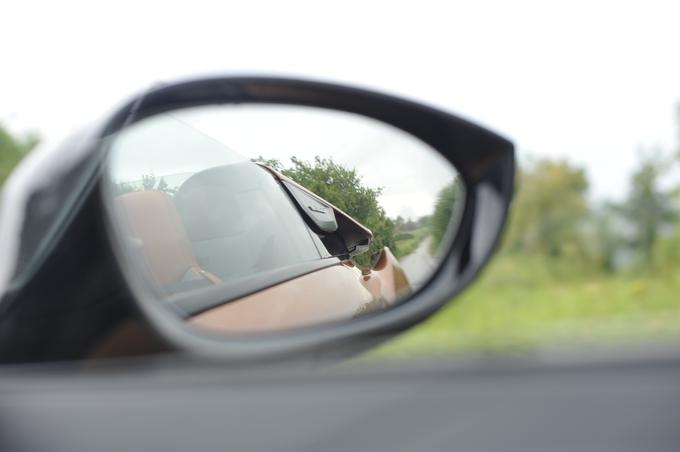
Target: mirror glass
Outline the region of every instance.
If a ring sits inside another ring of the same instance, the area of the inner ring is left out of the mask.
[[[112,229],[126,275],[172,313],[183,318],[193,327],[224,334],[273,332],[356,318],[405,302],[437,269],[441,256],[455,235],[464,202],[464,187],[454,167],[427,144],[393,126],[359,115],[311,107],[256,104],[201,107],[175,111],[138,121],[110,140],[104,198],[114,220]]]

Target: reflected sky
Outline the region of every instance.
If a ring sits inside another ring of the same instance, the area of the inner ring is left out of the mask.
[[[290,157],[294,156],[306,161],[312,161],[315,156],[330,158],[346,167],[356,169],[366,186],[383,188],[380,201],[388,216],[414,219],[432,213],[436,197],[440,190],[455,178],[455,169],[442,157],[423,142],[400,130],[379,121],[353,114],[309,107],[262,105],[232,105],[228,106],[203,107],[174,112],[170,116],[150,118],[135,125],[116,139],[112,165],[115,181],[136,181],[146,174],[159,176],[179,174],[237,161],[243,158],[254,159],[260,156],[281,161],[284,167],[290,166]],[[201,133],[199,156],[190,152],[191,147],[198,145],[187,138],[186,126]]]

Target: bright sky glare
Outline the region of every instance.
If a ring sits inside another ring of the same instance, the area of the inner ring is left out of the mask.
[[[673,106],[680,98],[680,26],[680,4],[676,1],[586,1],[554,2],[536,1],[414,2],[349,0],[341,2],[296,1],[164,2],[117,1],[108,3],[79,1],[37,2],[28,0],[5,6],[2,16],[3,67],[0,78],[0,119],[15,130],[38,129],[49,144],[110,109],[132,94],[155,82],[217,73],[293,75],[355,84],[408,97],[452,111],[498,131],[516,142],[521,157],[534,156],[564,157],[587,168],[594,198],[623,196],[638,148],[658,146],[669,150],[677,145]]]

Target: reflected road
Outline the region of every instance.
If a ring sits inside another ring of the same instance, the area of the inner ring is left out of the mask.
[[[426,237],[412,253],[400,260],[401,265],[413,289],[416,289],[422,286],[437,267],[435,259],[430,253],[430,237]]]

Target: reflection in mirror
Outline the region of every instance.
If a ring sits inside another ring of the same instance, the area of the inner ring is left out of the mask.
[[[452,165],[429,146],[401,130],[372,119],[352,114],[310,107],[271,105],[231,105],[193,108],[147,118],[127,128],[111,141],[105,198],[114,219],[113,230],[127,274],[151,290],[155,298],[196,327],[220,333],[264,333],[351,319],[402,303],[429,279],[455,234],[464,201],[464,187]]]

